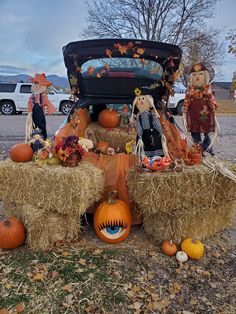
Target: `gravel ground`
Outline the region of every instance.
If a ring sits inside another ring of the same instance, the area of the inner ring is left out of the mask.
[[[0,155],[6,157],[11,146],[17,143],[24,141],[24,133],[25,127],[26,115],[4,116],[0,114]],[[221,134],[215,147],[216,152],[219,157],[236,162],[236,115],[229,116],[223,115],[219,115],[218,119],[221,129]],[[60,126],[66,118],[65,116],[58,114],[59,115],[46,116],[47,122],[47,129],[49,138],[52,138],[55,132]],[[181,118],[176,116],[176,120],[181,126]]]

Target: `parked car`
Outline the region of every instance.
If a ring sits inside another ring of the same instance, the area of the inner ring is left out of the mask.
[[[185,89],[175,88],[174,87],[175,92],[174,96],[169,97],[168,103],[167,105],[172,114],[177,115],[182,115],[183,113],[183,108],[185,96]]]
[[[94,120],[102,109],[109,104],[117,104],[121,105],[126,104],[131,105],[135,96],[134,92],[135,88],[154,86],[151,92],[156,104],[165,96],[169,93],[167,86],[163,84],[163,77],[170,75],[178,69],[181,58],[181,51],[178,46],[169,44],[152,41],[131,39],[96,39],[94,40],[89,40],[73,42],[63,47],[64,62],[66,67],[71,88],[79,98],[75,103],[73,108],[87,108],[92,106],[93,116]]]
[[[27,108],[28,100],[31,93],[31,89],[32,83],[0,83],[0,112],[4,115],[10,115],[18,113],[26,112]],[[49,87],[49,91],[48,96],[49,100],[53,103],[57,110],[57,111],[61,112],[66,115],[70,112],[73,102],[69,94],[60,93],[53,87]]]

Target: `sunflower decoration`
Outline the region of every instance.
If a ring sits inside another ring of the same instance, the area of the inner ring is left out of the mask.
[[[135,87],[134,92],[136,96],[140,96],[141,94],[142,93],[140,88],[136,88]]]

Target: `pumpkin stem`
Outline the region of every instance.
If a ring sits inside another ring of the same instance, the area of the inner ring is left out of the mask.
[[[10,227],[11,226],[11,222],[10,222],[9,218],[5,218],[4,217],[3,222],[6,227]]]
[[[108,200],[107,203],[110,204],[115,204],[116,203],[117,195],[117,191],[114,190],[114,191],[109,192],[108,196]]]

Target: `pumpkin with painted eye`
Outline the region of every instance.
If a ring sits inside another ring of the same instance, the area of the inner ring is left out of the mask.
[[[118,243],[123,241],[128,235],[130,231],[132,219],[131,215],[131,211],[129,205],[123,201],[114,198],[114,191],[109,196],[107,201],[105,201],[98,206],[94,215],[94,227],[96,232],[100,239],[106,242],[111,243]]]

